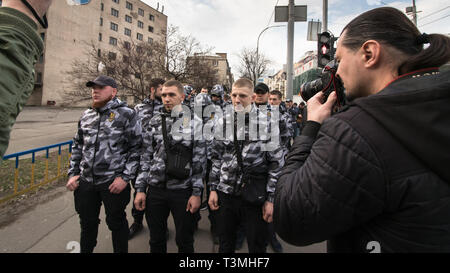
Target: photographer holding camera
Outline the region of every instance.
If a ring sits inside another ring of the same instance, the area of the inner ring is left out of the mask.
[[[305,245],[328,240],[328,252],[367,252],[374,241],[379,244],[381,252],[450,252],[450,169],[447,165],[450,160],[450,72],[439,72],[438,67],[450,61],[450,38],[437,34],[421,34],[414,24],[401,12],[393,8],[385,7],[371,10],[358,16],[345,27],[338,41],[336,59],[339,63],[336,74],[343,82],[349,103],[339,113],[329,117],[337,98],[334,91],[326,98],[321,91],[308,101],[308,120],[300,136],[296,139],[277,183],[274,206],[274,223],[277,232],[283,240],[296,245]]]

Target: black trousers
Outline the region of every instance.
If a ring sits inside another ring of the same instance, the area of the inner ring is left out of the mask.
[[[194,253],[194,234],[196,222],[195,215],[186,210],[187,203],[193,191],[189,189],[183,190],[171,190],[150,186],[147,193],[146,208],[146,219],[149,226],[150,234],[150,252],[155,253],[167,253],[167,239],[166,235],[167,225],[167,220],[170,213],[172,213],[175,225],[176,233],[175,239],[179,253]]]
[[[141,210],[137,210],[134,204],[134,201],[137,193],[135,189],[133,195],[133,201],[132,208],[131,212],[134,219],[134,222],[141,224],[142,224],[144,215],[145,215],[145,210],[139,211]],[[132,183],[133,189],[135,185],[135,179]]]
[[[219,229],[219,253],[235,253],[236,237],[238,227],[241,222],[244,224],[248,245],[249,253],[265,253],[268,233],[268,223],[263,220],[262,215],[262,206],[256,206],[243,201],[238,197],[230,195],[217,191],[219,200],[219,207],[217,221]]]
[[[130,200],[130,193],[131,189],[129,185],[119,194],[111,194],[108,188],[111,183],[107,183],[98,185],[94,185],[91,183],[85,182],[80,179],[79,187],[74,191],[75,208],[80,218],[81,234],[80,243],[81,253],[92,253],[97,243],[98,227],[100,221],[99,216],[102,203],[105,209],[107,226],[111,230],[114,253],[128,253],[128,236],[129,232],[125,209]]]

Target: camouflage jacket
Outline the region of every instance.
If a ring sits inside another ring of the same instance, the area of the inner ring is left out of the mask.
[[[164,109],[150,120],[148,125],[143,124],[143,130],[142,135],[143,143],[140,160],[140,166],[135,186],[137,192],[146,192],[147,186],[152,186],[176,190],[177,189],[192,189],[192,195],[200,196],[203,188],[203,182],[204,169],[206,169],[206,150],[205,141],[201,138],[202,128],[202,121],[194,115],[184,106],[186,112],[184,116],[182,111],[178,114],[168,112]],[[190,176],[184,180],[179,180],[166,175],[166,153],[163,140],[162,125],[162,118],[166,117],[167,132],[169,140],[169,146],[179,144],[192,149],[192,163]],[[177,135],[173,135],[174,131]]]
[[[295,121],[293,121],[291,114],[287,111],[285,107],[279,105],[278,109],[280,114],[279,113],[280,119],[280,138],[282,146],[286,149],[286,153],[288,151],[290,147],[291,147],[290,142],[294,135],[294,125]],[[275,106],[269,106],[272,108]]]
[[[123,179],[128,182],[135,179],[139,163],[139,154],[141,142],[141,131],[140,126],[137,126],[137,116],[135,112],[118,99],[114,98],[103,107],[97,110],[90,108],[84,112],[78,124],[78,130],[75,136],[72,148],[72,155],[70,161],[69,176],[81,175],[81,178],[85,181],[96,184],[101,184],[110,182],[119,176]]]
[[[284,164],[284,150],[280,143],[280,139],[274,136],[279,136],[279,128],[276,121],[277,115],[274,116],[270,123],[271,117],[265,112],[259,111],[254,104],[249,114],[246,114],[246,118],[245,126],[241,126],[237,125],[237,132],[238,144],[241,146],[243,166],[246,171],[253,170],[260,172],[264,172],[267,176],[267,187],[268,197],[267,201],[273,202],[275,188],[280,171]],[[209,178],[209,184],[212,190],[217,190],[232,195],[236,194],[236,189],[241,186],[243,173],[240,168],[237,159],[233,133],[233,120],[236,114],[231,111],[225,111],[224,117],[215,121],[215,126],[216,134],[212,145],[212,169]],[[267,133],[269,136],[265,139],[260,135],[256,138],[250,134],[251,127],[267,128]],[[252,115],[258,118],[257,123],[251,117]],[[222,139],[217,138],[224,132],[225,132]],[[218,132],[223,128],[221,133]],[[245,131],[245,140],[243,140],[244,136]]]
[[[138,117],[140,125],[145,124],[147,125],[153,116],[160,112],[163,107],[163,104],[161,100],[155,99],[154,100],[148,99],[144,99],[144,101],[140,104],[136,105],[134,109]]]

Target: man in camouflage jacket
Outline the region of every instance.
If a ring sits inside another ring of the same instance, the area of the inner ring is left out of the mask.
[[[189,108],[181,104],[184,99],[183,86],[177,81],[167,81],[163,86],[162,97],[164,106],[163,110],[152,118],[148,127],[143,126],[143,145],[141,153],[140,166],[135,186],[137,193],[135,201],[136,208],[140,210],[146,209],[146,217],[150,232],[150,251],[154,253],[167,253],[166,239],[167,219],[171,212],[174,219],[176,231],[176,242],[180,253],[194,253],[194,232],[196,221],[194,215],[200,207],[201,200],[200,196],[203,188],[203,177],[206,160],[206,149],[205,142],[202,138],[202,120],[192,114]],[[190,153],[190,162],[182,169],[189,169],[187,177],[180,179],[174,177],[173,172],[167,169],[168,163],[174,163],[167,161],[167,152],[165,145],[171,149],[176,147],[182,149],[186,148]],[[166,122],[167,135],[166,144],[163,135],[163,118]]]
[[[81,228],[81,252],[94,252],[98,230],[100,208],[103,201],[105,208],[107,225],[112,232],[112,237],[114,252],[128,252],[128,223],[126,217],[125,209],[130,200],[130,181],[134,180],[139,164],[139,154],[141,142],[140,128],[137,124],[137,117],[134,111],[126,106],[126,104],[115,97],[117,93],[117,85],[111,77],[100,76],[93,81],[87,82],[86,87],[92,87],[93,106],[84,112],[78,124],[78,130],[73,142],[67,187],[70,191],[74,191],[75,208],[79,215]]]
[[[135,106],[135,111],[138,118],[138,122],[140,126],[149,126],[151,118],[156,114],[160,112],[163,107],[161,96],[162,86],[165,81],[161,79],[156,78],[151,80],[150,85],[150,94],[149,98],[144,99],[142,103]],[[134,236],[142,230],[144,224],[142,224],[145,211],[141,211],[136,209],[134,205],[134,200],[136,196],[136,189],[134,192],[133,199],[132,214],[134,221],[130,228],[129,235],[129,239],[133,238]],[[133,187],[135,187],[135,179],[132,182]]]
[[[277,122],[272,123],[272,118],[268,118],[267,112],[258,112],[256,107],[252,102],[256,96],[253,91],[253,83],[247,79],[240,79],[234,83],[231,94],[234,107],[234,112],[227,111],[224,115],[225,119],[220,117],[215,127],[216,137],[213,142],[212,169],[209,179],[211,190],[209,204],[212,210],[218,210],[218,221],[220,232],[220,242],[219,253],[231,253],[235,251],[236,232],[240,221],[244,222],[248,245],[250,253],[262,253],[266,251],[267,225],[272,219],[274,191],[280,171],[284,164],[284,153],[279,141],[275,136],[279,136],[279,129]],[[262,177],[257,182],[266,184],[265,198],[262,205],[247,202],[239,195],[244,178],[244,174]],[[253,134],[249,134],[251,126],[267,128],[269,133],[264,137],[259,134],[256,138]],[[236,151],[233,131],[226,128],[236,126],[236,137],[239,151]],[[239,126],[239,115],[245,116],[245,126]],[[243,171],[239,163],[237,154],[240,151],[242,155]],[[220,139],[217,134],[224,127],[225,137]],[[252,118],[256,116],[260,122],[255,122]],[[237,126],[234,120],[237,116]]]

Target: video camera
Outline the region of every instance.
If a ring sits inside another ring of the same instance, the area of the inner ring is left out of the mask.
[[[336,91],[337,96],[337,100],[336,105],[339,108],[345,105],[345,97],[344,88],[341,80],[336,74],[338,68],[338,64],[333,60],[326,65],[323,69],[320,78],[313,81],[302,84],[300,88],[300,94],[303,100],[306,101],[308,100],[316,94],[321,91],[325,94],[325,102],[331,92]]]

